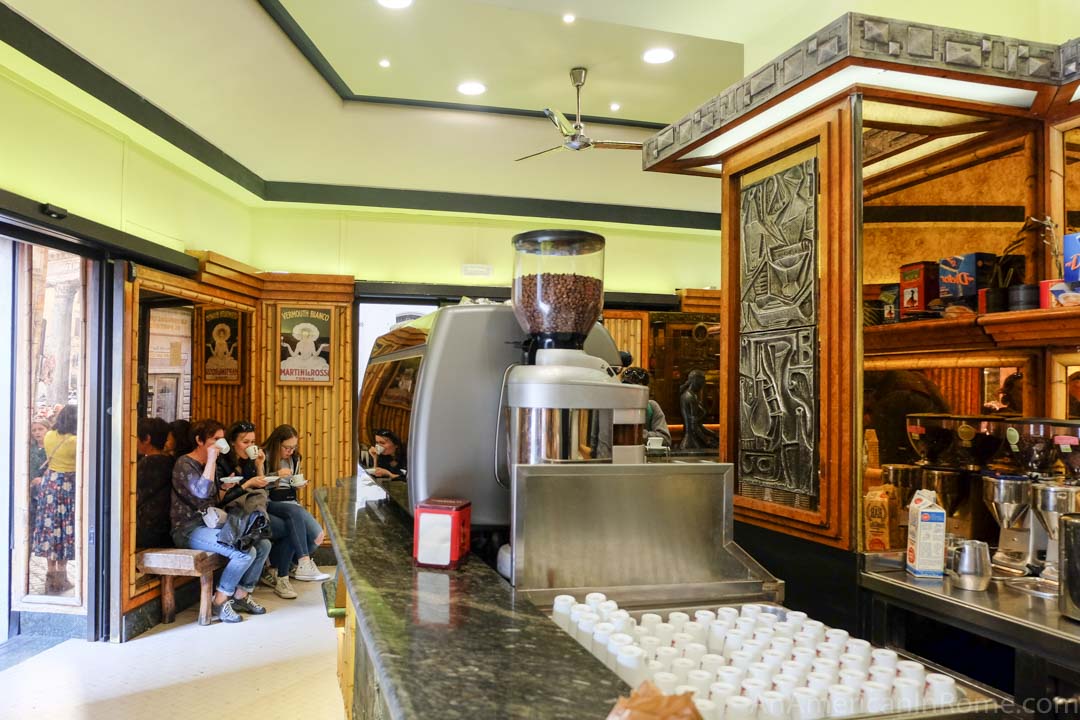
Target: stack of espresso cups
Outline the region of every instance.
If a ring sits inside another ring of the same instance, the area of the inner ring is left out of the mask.
[[[907,712],[929,707],[953,705],[964,699],[952,676],[928,672],[921,663],[900,659],[893,650],[872,647],[867,641],[850,637],[847,631],[829,628],[799,612],[768,605],[750,604],[667,614],[643,613],[638,620],[600,593],[589,593],[581,603],[571,595],[556,596],[551,619],[633,688],[649,679],[665,694],[691,694],[703,720],[812,720],[894,712]]]

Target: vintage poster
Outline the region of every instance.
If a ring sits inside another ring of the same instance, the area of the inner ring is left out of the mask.
[[[203,311],[204,360],[204,382],[208,384],[240,384],[240,356],[241,322],[240,311],[231,309],[207,308]]]
[[[289,306],[281,305],[278,310],[279,365],[278,384],[329,384],[333,382],[331,370],[332,364],[332,321],[334,309],[329,306]]]

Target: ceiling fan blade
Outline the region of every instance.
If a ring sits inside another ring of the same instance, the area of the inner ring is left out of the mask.
[[[614,141],[592,141],[591,146],[595,148],[604,149],[616,149],[639,150],[643,149],[643,144],[640,142]]]
[[[515,162],[516,162],[528,159],[550,152],[558,150],[565,149],[565,145],[559,145],[554,147],[541,151],[525,156],[516,159]]]
[[[545,109],[544,112],[547,116],[565,137],[573,135],[575,131],[573,124],[566,118],[564,114],[556,110],[549,109]]]

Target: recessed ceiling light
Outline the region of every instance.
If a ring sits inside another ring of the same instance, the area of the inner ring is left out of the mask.
[[[412,4],[413,0],[378,0],[379,4],[390,9],[403,9],[408,7]]]
[[[671,49],[665,48],[654,48],[646,51],[643,56],[643,60],[647,63],[654,64],[661,64],[669,62],[675,57],[675,53]]]
[[[621,107],[619,103],[614,102],[610,104],[610,110],[614,112],[620,110]]]
[[[563,14],[563,18],[564,23],[571,24],[576,20],[576,16],[570,13]]]
[[[391,66],[391,62],[387,59],[383,59],[379,60],[378,65],[383,68],[388,68]]]
[[[487,91],[484,84],[474,81],[467,81],[460,84],[457,88],[458,92],[462,94],[471,96],[480,95]]]

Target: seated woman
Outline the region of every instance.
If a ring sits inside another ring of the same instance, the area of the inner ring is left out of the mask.
[[[269,513],[285,522],[289,533],[289,541],[293,549],[293,555],[287,558],[279,558],[280,563],[271,563],[271,567],[265,571],[261,579],[264,584],[276,588],[283,585],[290,589],[289,580],[291,562],[296,558],[295,580],[317,582],[329,579],[329,575],[320,571],[310,556],[324,539],[323,531],[317,520],[302,506],[297,502],[297,491],[292,482],[293,478],[298,475],[301,463],[301,455],[298,449],[298,432],[290,425],[281,425],[274,430],[264,443],[266,474],[270,491]]]
[[[243,478],[240,487],[245,489],[266,488],[268,481],[263,470],[265,459],[265,452],[255,445],[255,425],[247,421],[239,421],[232,424],[224,434],[229,450],[217,458],[217,476],[219,482],[226,478]],[[296,550],[292,543],[292,536],[287,522],[278,515],[269,513],[272,548],[269,555],[270,567],[288,567]],[[269,584],[263,579],[282,599],[294,599],[299,597],[288,582]]]
[[[367,472],[374,477],[393,480],[405,479],[407,473],[406,458],[403,445],[398,435],[389,429],[376,429],[374,433],[374,444],[368,448],[374,467]]]
[[[171,506],[170,510],[173,540],[176,547],[204,550],[222,555],[228,560],[212,599],[212,616],[228,623],[241,622],[242,618],[237,611],[258,615],[267,612],[251,595],[263,564],[270,551],[270,541],[262,539],[245,552],[217,542],[221,528],[209,528],[204,524],[202,513],[215,504],[224,496],[224,489],[215,479],[216,461],[223,445],[224,432],[221,424],[213,420],[204,420],[194,424],[191,431],[196,448],[177,459],[173,469]]]
[[[650,398],[646,409],[645,442],[647,443],[649,438],[659,438],[664,447],[671,447],[671,436],[664,413],[658,402]],[[625,367],[621,374],[620,381],[625,384],[634,384],[649,387],[650,377],[647,371],[643,368],[635,366]]]

